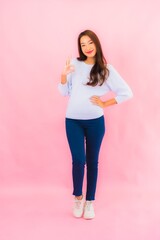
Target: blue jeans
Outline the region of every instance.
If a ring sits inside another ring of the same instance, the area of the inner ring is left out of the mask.
[[[73,195],[78,196],[82,195],[82,192],[85,163],[87,167],[87,185],[86,200],[95,200],[95,196],[97,180],[98,172],[98,160],[100,148],[105,131],[105,127],[104,116],[95,119],[87,120],[78,120],[66,118],[66,132],[69,145],[72,157],[72,167],[73,189]]]

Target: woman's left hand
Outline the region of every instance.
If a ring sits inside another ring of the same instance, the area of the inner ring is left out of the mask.
[[[92,96],[90,99],[93,104],[98,106],[102,108],[106,107],[104,106],[104,102],[101,100],[99,96]]]

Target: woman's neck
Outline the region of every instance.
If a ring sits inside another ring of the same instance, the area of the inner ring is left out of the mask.
[[[95,62],[95,58],[87,58],[84,62],[87,64],[94,64]]]

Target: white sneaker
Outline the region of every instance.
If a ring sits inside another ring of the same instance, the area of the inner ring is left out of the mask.
[[[73,208],[73,213],[74,217],[78,218],[82,217],[84,209],[84,197],[80,200],[78,200],[75,196]]]
[[[96,216],[95,215],[94,209],[92,201],[86,201],[85,204],[84,209],[84,213],[83,217],[86,219],[92,219]]]

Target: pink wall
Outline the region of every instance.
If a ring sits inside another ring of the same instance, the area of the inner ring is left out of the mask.
[[[97,33],[101,41],[107,61],[112,63],[130,85],[135,97],[130,101],[118,106],[111,107],[105,110],[106,122],[108,130],[103,143],[100,161],[100,167],[99,184],[114,183],[127,183],[144,186],[148,188],[152,187],[157,188],[160,180],[159,170],[160,166],[159,137],[160,130],[159,91],[160,84],[158,77],[160,70],[159,54],[160,30],[159,26],[160,18],[159,12],[160,4],[158,0],[142,1],[117,0],[109,1],[83,0],[79,1],[69,0],[25,0],[0,0],[0,111],[0,185],[13,184],[47,184],[52,183],[69,186],[71,182],[70,173],[71,160],[64,129],[64,119],[67,100],[60,95],[57,88],[61,71],[68,55],[77,56],[77,36],[83,29],[91,29]]]

